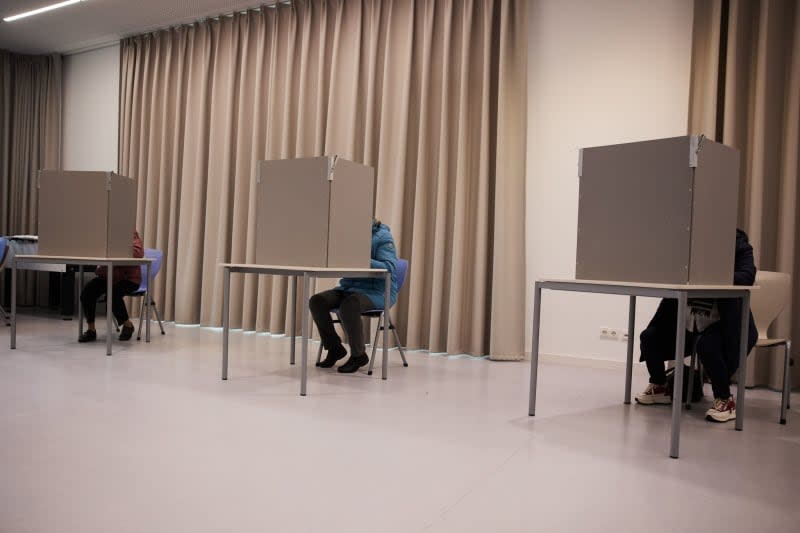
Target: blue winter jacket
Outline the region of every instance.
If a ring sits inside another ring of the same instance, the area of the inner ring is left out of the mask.
[[[390,306],[395,304],[397,297],[398,289],[396,269],[397,263],[397,257],[395,244],[388,226],[378,222],[374,222],[372,227],[371,258],[370,268],[378,268],[387,269],[391,274]],[[342,278],[337,289],[349,292],[358,292],[367,295],[377,309],[382,309],[384,304],[384,278]]]

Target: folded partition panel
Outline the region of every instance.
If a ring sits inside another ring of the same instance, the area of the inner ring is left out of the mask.
[[[739,153],[734,149],[697,136],[685,136],[673,138],[581,149],[579,160],[580,191],[576,263],[576,279],[662,283],[707,284],[728,284],[732,282],[738,197]]]
[[[56,256],[95,257],[130,257],[135,224],[137,199],[136,180],[109,172],[41,170],[39,174],[38,245],[38,254]]]
[[[256,263],[264,265],[365,268],[370,266],[371,223],[374,213],[375,182],[373,169],[335,156],[284,160],[259,161],[257,170],[256,203]]]

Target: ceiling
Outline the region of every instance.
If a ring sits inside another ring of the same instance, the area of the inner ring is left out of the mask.
[[[49,12],[11,22],[3,22],[2,18],[55,3],[60,0],[0,0],[0,49],[26,54],[70,53],[93,48],[116,41],[124,37],[209,17],[226,14],[276,2],[276,0],[120,0],[88,0]]]

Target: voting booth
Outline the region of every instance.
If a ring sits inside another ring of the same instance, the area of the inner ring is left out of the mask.
[[[576,279],[681,284],[732,284],[733,278],[739,178],[739,151],[699,136],[679,137],[581,149],[579,157],[580,190],[576,264]]]
[[[38,191],[38,254],[53,256],[98,257],[110,258],[131,257],[137,205],[137,185],[135,180],[111,172],[93,171],[40,170],[39,174]]]
[[[258,161],[256,187],[256,263],[264,265],[364,268],[370,267],[371,245],[371,224],[374,214],[375,176],[372,168],[335,156],[282,160]]]

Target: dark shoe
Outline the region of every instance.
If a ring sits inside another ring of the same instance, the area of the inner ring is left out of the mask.
[[[337,361],[343,358],[347,355],[347,350],[340,344],[335,347],[329,350],[328,351],[326,356],[323,360],[316,364],[317,367],[326,368],[330,368],[334,366]]]
[[[123,325],[119,338],[120,341],[126,341],[130,340],[135,329],[134,325],[128,326]]]
[[[345,364],[338,368],[338,372],[343,373],[353,373],[357,371],[360,367],[365,366],[369,361],[369,357],[365,354],[356,356],[352,355]]]
[[[82,343],[95,341],[97,337],[95,330],[87,330],[79,335],[78,342]]]

